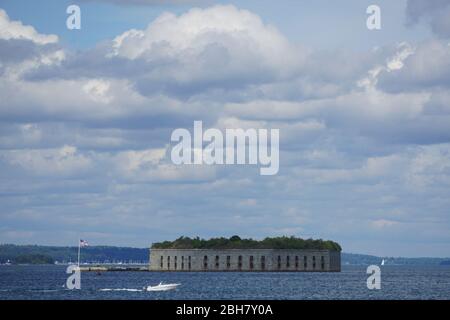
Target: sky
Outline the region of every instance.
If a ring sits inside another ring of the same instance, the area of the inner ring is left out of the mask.
[[[356,1],[313,1],[113,0],[45,1],[0,0],[0,243],[59,245],[76,245],[80,237],[92,244],[146,247],[153,242],[187,236],[213,237],[237,235],[259,239],[281,235],[330,239],[340,243],[344,251],[389,256],[450,256],[450,1],[440,0]],[[246,165],[176,165],[170,161],[171,132],[178,127],[191,130],[196,119],[211,128],[271,128],[280,130],[280,169],[276,176],[260,176],[258,167]],[[66,29],[67,5],[78,4],[81,10],[81,30]],[[366,8],[373,3],[381,8],[381,30],[368,30]]]

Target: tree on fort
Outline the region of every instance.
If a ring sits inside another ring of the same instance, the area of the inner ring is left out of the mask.
[[[213,238],[206,240],[198,237],[192,238],[182,236],[174,241],[167,241],[155,243],[151,247],[155,249],[304,249],[325,250],[342,251],[341,246],[337,243],[331,240],[313,239],[304,239],[291,236],[273,237],[274,238],[267,237],[261,241],[250,239],[241,239],[239,236],[235,235],[229,238],[222,237]]]

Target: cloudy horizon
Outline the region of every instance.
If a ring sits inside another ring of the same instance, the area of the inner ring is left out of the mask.
[[[60,245],[75,245],[80,237],[92,244],[146,247],[153,242],[187,236],[213,237],[238,235],[257,239],[282,235],[328,239],[340,242],[344,252],[372,254],[381,256],[450,257],[450,2],[439,0],[376,1],[381,9],[382,29],[371,31],[366,28],[366,8],[372,2],[349,0],[331,4],[321,0],[274,3],[267,1],[187,1],[122,0],[40,1],[39,5],[21,0],[1,0],[0,11],[0,243]],[[208,128],[271,128],[280,130],[280,164],[277,176],[260,176],[258,166],[174,165],[170,160],[171,132],[178,127],[190,130],[198,119]],[[74,2],[82,8],[82,30],[65,29],[66,7]]]

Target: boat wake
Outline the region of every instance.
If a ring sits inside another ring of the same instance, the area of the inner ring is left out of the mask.
[[[145,290],[141,289],[134,289],[130,288],[132,289],[126,288],[105,288],[103,289],[99,289],[99,291],[120,291],[137,292],[141,292]]]

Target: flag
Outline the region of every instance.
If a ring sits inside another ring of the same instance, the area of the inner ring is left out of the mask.
[[[87,241],[80,239],[80,244],[79,242],[80,246],[81,247],[85,247],[89,245]]]

